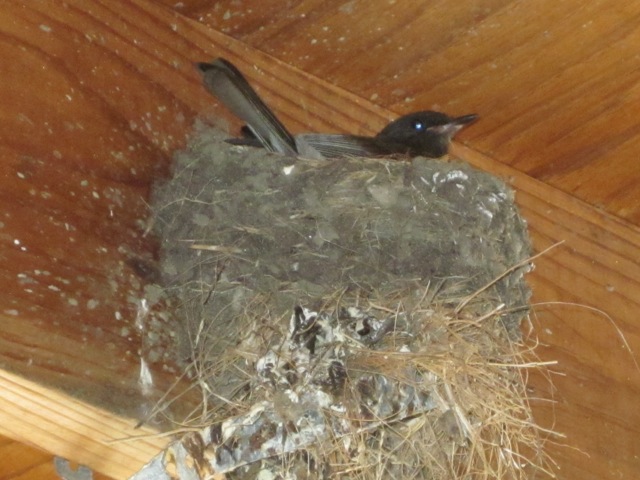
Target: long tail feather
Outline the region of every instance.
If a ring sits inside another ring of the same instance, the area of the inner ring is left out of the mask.
[[[296,144],[293,137],[286,128],[277,118],[257,94],[237,68],[226,60],[220,58],[210,63],[196,63],[197,67],[202,74],[206,88],[226,106],[231,112],[244,121],[267,150],[290,156],[297,156]]]

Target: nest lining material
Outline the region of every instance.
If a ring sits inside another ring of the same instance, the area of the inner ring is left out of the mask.
[[[168,289],[181,300],[184,319],[183,356],[191,360],[188,368],[203,393],[202,409],[185,422],[203,427],[174,443],[138,474],[182,471],[180,478],[493,478],[527,478],[532,471],[545,469],[541,432],[532,421],[526,398],[524,348],[519,342],[519,324],[526,312],[529,292],[523,280],[530,248],[525,225],[513,203],[513,193],[495,178],[464,165],[417,158],[409,162],[359,159],[325,162],[298,161],[221,144],[219,134],[201,129],[187,151],[178,154],[174,179],[156,191],[157,227],[165,245],[163,271]]]

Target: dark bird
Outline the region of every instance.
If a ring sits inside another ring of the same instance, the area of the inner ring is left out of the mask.
[[[220,58],[210,63],[196,63],[197,68],[202,73],[205,87],[233,113],[247,124],[244,139],[231,139],[230,143],[245,145],[261,146],[272,152],[276,152],[289,156],[298,156],[317,159],[353,156],[375,157],[401,155],[437,158],[446,154],[451,140],[458,131],[478,118],[476,114],[453,117],[434,111],[422,111],[404,115],[393,121],[373,137],[342,134],[321,134],[311,133],[292,135],[262,100],[237,68],[227,60]]]

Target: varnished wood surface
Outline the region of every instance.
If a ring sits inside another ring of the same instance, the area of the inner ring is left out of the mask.
[[[148,427],[135,428],[134,422],[127,418],[118,418],[110,412],[16,375],[5,373],[0,377],[0,388],[2,392],[2,409],[3,421],[0,425],[0,434],[25,441],[29,444],[67,459],[89,466],[96,472],[103,472],[116,479],[128,478],[136,469],[150,459],[167,444],[166,438],[156,436],[154,430]],[[12,466],[11,457],[1,457],[0,465],[7,463],[6,472],[25,469],[30,455],[23,454],[24,466]],[[38,459],[37,469],[49,469],[48,465]],[[15,444],[11,448],[17,450]]]
[[[0,364],[27,379],[68,391],[93,404],[107,404],[133,417],[148,400],[138,385],[140,334],[134,327],[145,271],[135,266],[153,257],[154,242],[144,235],[146,212],[145,199],[151,182],[166,172],[171,152],[182,145],[196,116],[212,118],[228,115],[205,92],[191,62],[225,55],[244,71],[292,129],[374,132],[397,113],[435,107],[456,114],[479,112],[483,119],[463,133],[453,153],[512,181],[538,251],[562,239],[566,243],[539,260],[531,278],[537,302],[573,302],[593,306],[609,313],[636,353],[640,352],[640,335],[637,319],[640,297],[638,185],[633,153],[639,139],[634,104],[634,32],[634,4],[613,8],[611,2],[476,2],[289,2],[286,11],[273,1],[237,17],[237,5],[223,2],[58,1],[0,4],[0,55],[4,66],[0,90],[1,216],[0,240],[2,296],[1,303]],[[535,413],[542,423],[566,434],[568,446],[554,450],[560,479],[633,479],[640,470],[640,418],[634,406],[640,394],[640,374],[609,320],[583,307],[539,306],[534,320],[544,360],[559,360],[552,403],[538,400]],[[24,387],[24,401],[0,391],[0,421],[7,435],[51,449],[50,438],[28,434],[36,414],[3,406],[49,397],[46,393]],[[139,451],[117,469],[133,471],[149,458]],[[174,378],[155,365],[156,390],[162,391]],[[69,459],[79,451],[72,438],[56,444]],[[534,393],[547,396],[545,381],[533,378]],[[83,415],[66,414],[65,419],[81,431]],[[109,474],[111,466],[100,463],[100,470]]]

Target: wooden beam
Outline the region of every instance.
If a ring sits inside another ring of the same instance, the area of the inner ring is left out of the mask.
[[[156,431],[148,427],[134,428],[130,419],[118,417],[111,412],[92,406],[73,397],[32,382],[20,376],[2,372],[0,379],[0,403],[2,407],[2,421],[0,425],[0,434],[16,439],[24,443],[36,445],[49,452],[85,465],[112,478],[121,479],[127,478],[137,471],[151,458],[168,444],[167,438],[158,436]],[[3,458],[3,462],[10,463],[11,458]]]

